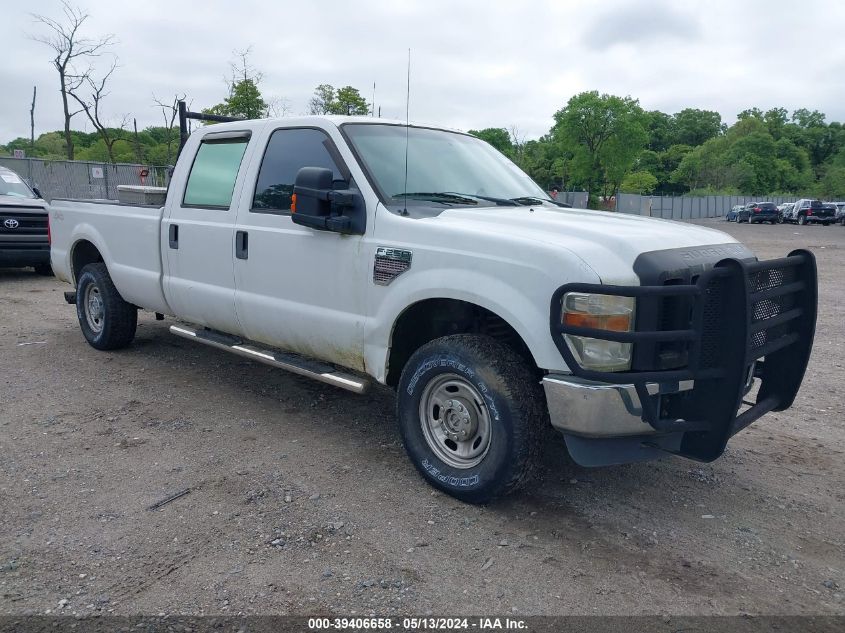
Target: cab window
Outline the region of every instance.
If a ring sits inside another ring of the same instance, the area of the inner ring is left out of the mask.
[[[251,211],[256,213],[289,214],[296,175],[301,167],[319,167],[332,170],[334,181],[344,181],[343,173],[335,157],[337,153],[327,134],[320,130],[308,128],[278,129],[270,137],[260,169],[255,190]]]
[[[236,179],[249,138],[242,137],[233,139],[217,140],[203,140],[197,152],[188,179],[182,205],[207,208],[228,209],[231,205]]]

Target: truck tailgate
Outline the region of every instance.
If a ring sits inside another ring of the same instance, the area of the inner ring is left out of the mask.
[[[73,270],[72,256],[74,247],[83,240],[91,242],[101,254],[116,287],[125,300],[143,308],[166,313],[171,312],[163,294],[160,233],[163,207],[125,205],[109,202],[87,202],[57,199],[52,202],[50,215],[52,244],[52,260],[55,273],[60,278],[73,283],[77,271]]]

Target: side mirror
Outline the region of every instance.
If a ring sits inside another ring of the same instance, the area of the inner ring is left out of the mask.
[[[363,198],[358,191],[352,189],[334,190],[333,170],[314,167],[302,167],[297,174],[294,187],[294,202],[292,206],[292,222],[315,229],[350,234],[363,234],[366,221],[366,211]]]

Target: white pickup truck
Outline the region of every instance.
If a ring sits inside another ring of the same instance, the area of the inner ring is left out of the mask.
[[[550,426],[563,434],[573,460],[587,466],[625,463],[674,454],[708,462],[722,454],[728,438],[768,411],[789,408],[800,386],[812,347],[817,305],[816,261],[808,250],[764,263],[726,234],[700,226],[611,213],[562,208],[514,164],[484,142],[461,132],[369,118],[310,117],[236,122],[204,127],[191,135],[178,160],[163,208],[54,199],[50,215],[53,270],[76,289],[65,296],[76,305],[81,330],[92,347],[108,351],[132,342],[139,308],[176,318],[172,333],[359,393],[375,380],[396,389],[399,429],[409,457],[428,483],[460,499],[479,503],[514,490],[529,479]]]

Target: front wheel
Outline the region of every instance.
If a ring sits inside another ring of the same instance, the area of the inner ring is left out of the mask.
[[[397,397],[397,412],[402,440],[409,457],[422,476],[433,486],[463,501],[474,503],[483,503],[512,492],[529,481],[534,473],[544,427],[549,422],[543,394],[530,365],[511,348],[487,336],[466,334],[439,338],[423,346],[412,355],[402,372]]]
[[[104,263],[87,264],[82,270],[77,283],[76,302],[77,314],[82,332],[89,344],[98,350],[112,350],[128,346],[134,338],[137,326],[137,308],[123,299],[114,285]]]

